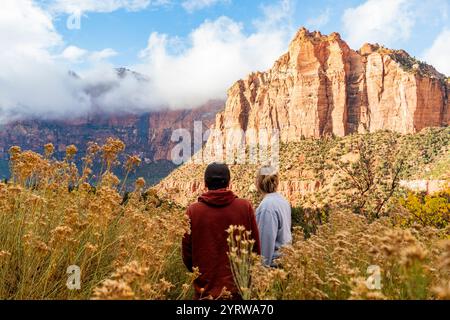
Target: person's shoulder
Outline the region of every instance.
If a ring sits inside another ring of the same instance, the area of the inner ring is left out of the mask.
[[[242,212],[251,213],[253,214],[254,212],[253,206],[249,200],[242,198],[237,197],[233,202],[233,208]]]
[[[260,204],[259,208],[267,210],[272,210],[276,211],[279,207],[285,205],[289,205],[290,207],[290,204],[286,198],[282,195],[278,193],[274,193],[269,196],[264,197]]]
[[[250,207],[252,206],[250,201],[246,199],[242,198],[239,198],[239,197],[234,200],[233,204],[239,206],[245,206]]]
[[[289,205],[290,207],[290,203],[287,199],[287,198],[282,195],[283,194],[278,193],[280,197],[284,203]]]
[[[192,203],[187,207],[188,212],[192,213],[196,211],[205,206],[205,204],[199,201]]]
[[[277,201],[286,203],[290,203],[289,202],[286,198],[285,196],[278,192],[275,193],[275,199],[276,197]]]
[[[277,204],[277,202],[281,199],[273,197],[276,194],[269,194],[271,195],[266,195],[262,200],[260,204],[260,207],[272,207]]]
[[[267,213],[271,213],[275,211],[277,207],[277,205],[272,199],[268,199],[266,196],[260,203],[257,209],[257,212],[260,213],[264,212]]]

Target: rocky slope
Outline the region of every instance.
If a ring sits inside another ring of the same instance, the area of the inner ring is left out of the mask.
[[[228,91],[228,99],[224,111],[217,116],[215,127],[224,132],[230,129],[256,129],[279,130],[283,142],[298,141],[304,137],[320,137],[328,135],[342,136],[353,133],[372,132],[384,129],[404,133],[415,133],[426,127],[448,125],[450,120],[450,112],[448,100],[449,86],[446,78],[432,67],[416,60],[403,51],[393,51],[377,45],[366,44],[358,52],[350,49],[337,33],[326,35],[301,29],[290,44],[288,52],[278,59],[270,71],[252,73],[246,79],[237,81]]]
[[[414,186],[418,180],[427,187],[421,191],[435,191],[449,183],[448,167],[450,144],[450,127],[445,128],[426,128],[419,133],[403,135],[389,131],[380,131],[368,134],[318,139],[307,138],[298,142],[282,143],[280,149],[280,182],[279,191],[295,206],[306,204],[313,207],[322,203],[328,203],[342,195],[335,190],[343,186],[338,178],[344,176],[353,181],[353,177],[348,172],[341,170],[340,165],[346,162],[348,166],[359,158],[358,153],[354,150],[358,140],[365,139],[373,141],[368,152],[375,158],[380,158],[388,162],[392,159],[405,164],[405,169],[400,178],[400,184],[407,188],[417,190]],[[196,199],[204,190],[203,175],[207,164],[201,164],[192,162],[183,165],[176,169],[167,177],[160,182],[155,188],[159,195],[183,205],[187,205]],[[256,204],[259,200],[254,183],[256,174],[259,164],[231,164],[232,182],[230,188],[240,196],[251,200]],[[379,168],[374,165],[373,172],[377,176],[374,181],[389,175],[390,169]]]

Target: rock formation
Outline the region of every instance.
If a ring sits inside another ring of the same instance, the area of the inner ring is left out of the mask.
[[[297,34],[289,46],[288,52],[279,58],[269,71],[252,73],[245,79],[237,81],[229,90],[225,110],[217,114],[214,128],[219,137],[211,135],[205,147],[205,153],[195,155],[194,162],[203,156],[203,162],[207,163],[214,159],[225,159],[228,149],[230,132],[244,132],[247,142],[254,141],[250,135],[266,130],[269,134],[275,130],[279,131],[281,141],[286,143],[297,142],[307,137],[318,138],[329,135],[344,136],[354,133],[368,133],[380,130],[390,130],[404,134],[418,132],[427,127],[449,126],[450,118],[449,100],[450,84],[447,78],[432,67],[415,59],[402,50],[390,50],[378,45],[365,44],[360,50],[354,51],[342,40],[339,34],[323,35],[319,32],[310,32],[303,28]],[[186,164],[175,171],[157,186],[161,195],[168,195],[179,203],[186,204],[193,200],[202,190],[202,169],[192,164]],[[309,193],[314,193],[319,187],[318,182],[293,178],[282,181],[280,191],[291,201]],[[253,181],[253,176],[244,179],[242,170],[234,175],[241,185],[232,189],[243,195],[249,194],[246,189]],[[294,174],[300,164],[292,162],[288,171]],[[281,161],[286,161],[286,154],[281,154]],[[222,147],[221,155],[213,154]],[[248,171],[254,172],[247,163]]]
[[[224,111],[217,115],[215,127],[224,133],[231,129],[256,130],[279,130],[281,142],[299,141],[303,137],[321,137],[325,135],[333,135],[342,136],[353,133],[373,132],[379,130],[392,130],[401,133],[413,133],[430,126],[445,126],[449,124],[450,116],[448,101],[449,85],[445,77],[430,66],[420,62],[411,57],[403,50],[395,51],[376,45],[365,44],[359,51],[352,50],[341,38],[339,34],[323,35],[319,32],[310,32],[303,28],[297,34],[289,46],[288,52],[279,58],[270,71],[252,73],[246,79],[237,81],[228,91],[228,99]]]
[[[194,121],[202,121],[204,128],[208,127],[214,123],[215,115],[223,106],[223,101],[213,101],[200,107],[187,110],[168,110],[137,115],[133,114],[92,115],[78,119],[52,121],[48,120],[35,120],[17,121],[3,126],[0,130],[0,159],[5,160],[8,156],[8,149],[13,145],[18,145],[24,150],[28,149],[41,152],[45,143],[53,143],[58,152],[64,153],[67,145],[74,144],[78,147],[80,153],[84,153],[86,145],[90,140],[101,143],[111,136],[119,138],[127,144],[126,154],[139,154],[147,162],[162,160],[171,160],[171,151],[176,142],[171,142],[171,136],[174,129],[183,128],[192,131],[194,126]]]

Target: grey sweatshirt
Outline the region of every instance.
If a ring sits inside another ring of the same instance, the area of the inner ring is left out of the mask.
[[[266,195],[260,204],[256,211],[256,218],[260,235],[261,247],[261,253],[267,266],[274,266],[273,260],[280,256],[279,249],[284,245],[292,243],[291,224],[291,207],[288,201],[279,193],[272,193]]]

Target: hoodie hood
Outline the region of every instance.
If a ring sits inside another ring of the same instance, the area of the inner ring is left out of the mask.
[[[199,202],[202,202],[211,206],[220,207],[228,206],[230,204],[238,197],[230,190],[224,189],[219,189],[217,190],[211,190],[201,195],[198,199]]]

